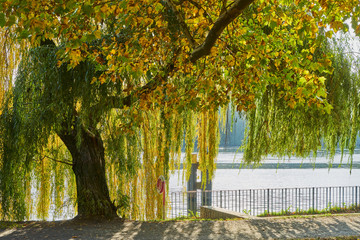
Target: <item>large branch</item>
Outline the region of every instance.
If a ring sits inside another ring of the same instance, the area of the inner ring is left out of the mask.
[[[194,63],[202,57],[210,54],[211,49],[214,45],[216,41],[220,36],[227,25],[228,25],[241,14],[242,11],[251,4],[255,0],[237,0],[232,3],[231,7],[224,12],[216,21],[209,32],[203,43],[193,50],[190,57],[190,61]]]

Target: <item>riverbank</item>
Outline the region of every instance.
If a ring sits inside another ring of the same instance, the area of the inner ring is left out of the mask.
[[[0,222],[0,239],[8,240],[13,239],[57,239],[61,240],[66,239],[137,239],[141,240],[150,239],[238,239],[304,239],[308,238],[323,239],[335,239],[335,237],[354,237],[346,239],[355,239],[360,238],[360,214],[356,213],[354,214],[320,215],[289,217],[272,217],[242,220],[219,220],[215,221],[205,220],[195,220],[149,222],[127,221],[117,220],[104,222],[74,221],[38,222],[23,222],[19,223],[7,222]]]

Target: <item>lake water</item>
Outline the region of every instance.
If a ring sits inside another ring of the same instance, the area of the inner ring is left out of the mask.
[[[213,180],[213,190],[226,190],[249,189],[278,188],[322,187],[339,186],[351,186],[360,185],[360,153],[356,152],[353,156],[353,167],[351,172],[348,163],[348,155],[344,155],[341,168],[337,166],[341,161],[341,154],[336,154],[333,163],[337,167],[329,169],[327,163],[330,161],[324,156],[317,157],[315,161],[317,165],[313,168],[314,160],[293,158],[284,160],[280,160],[274,157],[269,157],[263,161],[263,168],[251,169],[239,169],[242,157],[242,153],[235,154],[235,149],[227,149],[219,152],[217,163],[219,168],[216,171]],[[179,175],[177,170],[170,178],[169,188],[170,192],[186,190],[186,185]],[[302,168],[299,167],[302,162]],[[221,169],[225,166],[227,169]],[[182,175],[182,169],[179,174]]]
[[[242,157],[242,153],[235,154],[236,149],[222,149],[219,153],[217,162],[218,166],[213,179],[213,190],[234,190],[257,189],[280,188],[326,187],[347,186],[360,186],[360,152],[355,153],[353,162],[354,166],[350,175],[350,169],[347,165],[347,155],[344,159],[342,168],[332,168],[324,167],[329,160],[324,157],[318,157],[315,162],[321,166],[313,169],[312,161],[308,159],[303,160],[295,158],[288,159],[284,161],[273,157],[269,157],[263,161],[263,168],[251,169],[239,169]],[[182,173],[182,169],[171,175],[169,185],[169,193],[173,192],[186,191],[186,182],[181,179]],[[64,215],[54,220],[71,219],[74,215],[72,206],[65,206],[64,211]],[[334,165],[339,164],[341,159],[339,154],[335,156]],[[53,213],[51,210],[48,219],[53,221]],[[186,213],[186,206],[184,205],[182,210]],[[302,163],[302,169],[298,166]],[[37,219],[34,215],[31,219]],[[184,154],[180,157],[184,158]]]

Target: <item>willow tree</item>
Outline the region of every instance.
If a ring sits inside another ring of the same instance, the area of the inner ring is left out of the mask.
[[[237,111],[248,112],[249,125],[246,161],[258,161],[262,155],[270,153],[286,154],[295,151],[304,157],[325,132],[311,127],[313,123],[329,115],[336,102],[328,94],[328,78],[332,77],[331,57],[321,46],[325,38],[331,38],[332,33],[345,28],[343,21],[352,17],[353,28],[359,33],[359,7],[356,0],[338,4],[334,1],[258,1],[246,0],[224,1],[132,1],[74,1],[0,1],[0,26],[3,32],[2,39],[10,39],[4,45],[21,53],[21,63],[16,72],[15,86],[7,94],[1,117],[1,170],[0,175],[1,211],[3,218],[28,218],[31,201],[31,182],[34,177],[39,183],[38,211],[45,212],[49,205],[49,196],[56,196],[55,204],[73,193],[64,194],[62,189],[76,187],[76,201],[79,217],[114,217],[119,213],[136,218],[157,218],[161,212],[161,201],[153,186],[154,180],[161,174],[168,180],[169,171],[180,165],[181,144],[185,142],[186,154],[185,167],[189,168],[195,139],[198,141],[201,171],[209,170],[212,177],[217,151],[219,118],[218,109],[232,103]],[[256,142],[266,145],[265,151],[260,151]],[[70,169],[75,174],[75,183],[68,174]],[[12,55],[6,49],[2,49],[2,56]],[[287,119],[291,119],[292,126],[282,125]],[[322,35],[319,28],[328,29]],[[28,46],[25,50],[16,46]],[[331,141],[332,147],[338,141]],[[310,131],[311,137],[305,137]]]

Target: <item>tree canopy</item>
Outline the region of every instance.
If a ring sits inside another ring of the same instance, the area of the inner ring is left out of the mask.
[[[244,161],[257,163],[267,154],[307,156],[318,151],[323,140],[332,156],[338,144],[353,151],[359,126],[358,93],[359,70],[353,71],[351,60],[338,45],[329,43],[333,33],[351,28],[345,22],[350,22],[356,34],[360,35],[360,9],[358,0],[336,1],[290,1],[284,0],[262,1],[242,0],[228,1],[174,0],[118,1],[82,0],[52,1],[0,0],[0,40],[3,46],[0,51],[0,98],[2,102],[0,132],[0,177],[1,215],[4,219],[17,219],[30,218],[35,208],[39,217],[46,218],[50,205],[54,206],[56,214],[60,215],[66,199],[76,205],[80,217],[114,217],[116,213],[132,218],[153,219],[161,216],[161,200],[154,189],[154,180],[162,174],[168,180],[170,171],[180,167],[180,154],[183,143],[186,150],[185,169],[190,167],[194,141],[198,143],[200,170],[209,170],[211,178],[215,168],[220,128],[229,105],[246,116],[248,125],[244,147]],[[37,199],[31,198],[34,194],[31,189],[36,189]]]

